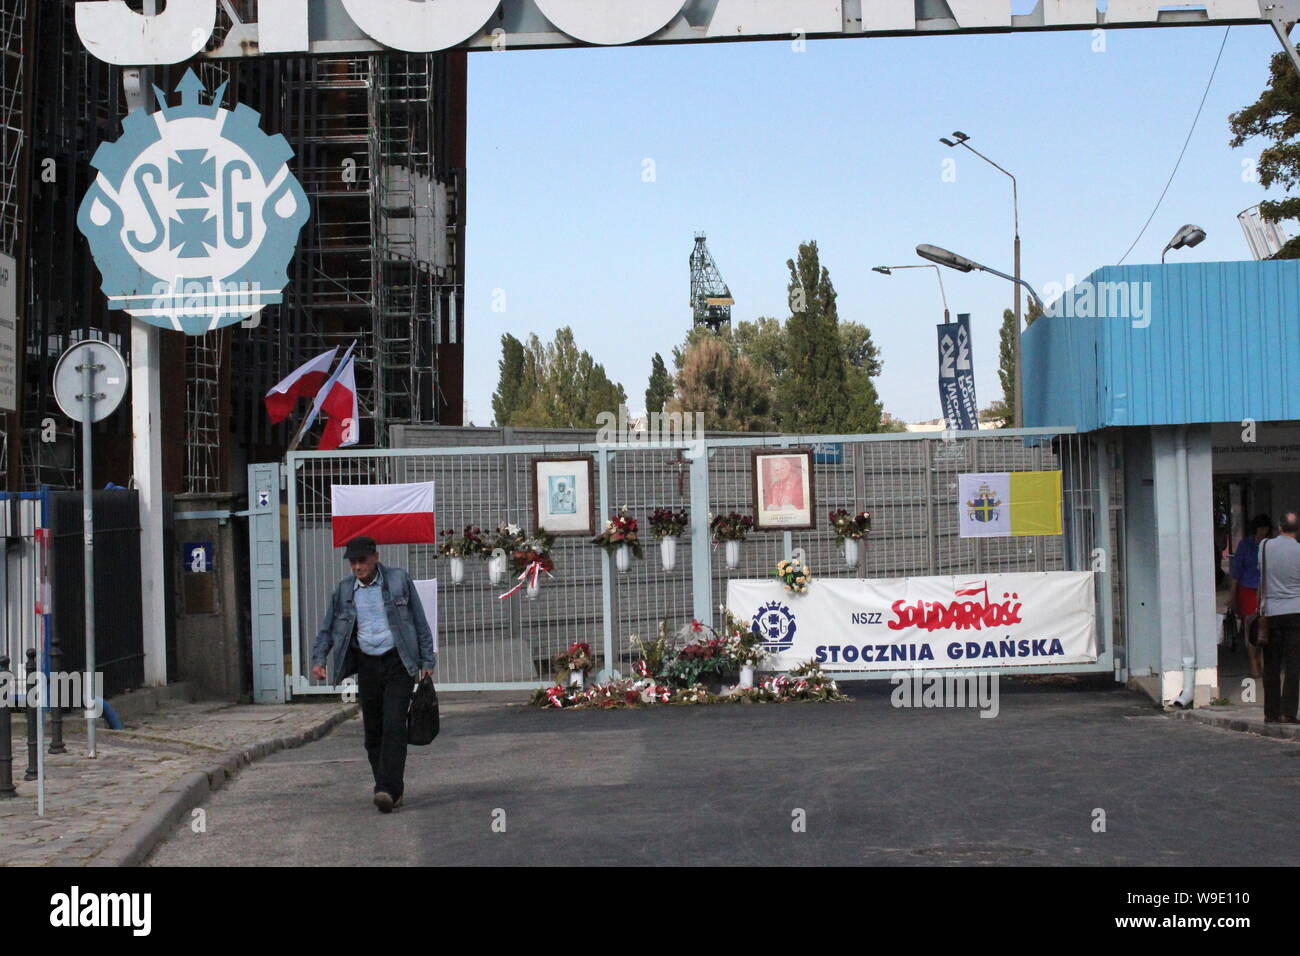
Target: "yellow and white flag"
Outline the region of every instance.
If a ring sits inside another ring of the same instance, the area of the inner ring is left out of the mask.
[[[1057,535],[1062,533],[1062,513],[1061,471],[959,474],[959,533],[961,537],[987,537]]]

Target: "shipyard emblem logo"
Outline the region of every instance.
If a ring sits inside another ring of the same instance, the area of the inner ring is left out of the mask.
[[[248,319],[268,305],[282,303],[288,267],[309,209],[306,193],[287,165],[294,153],[282,135],[268,136],[260,128],[260,113],[240,104],[233,112],[220,107],[226,84],[220,85],[207,106],[199,102],[204,86],[191,69],[177,87],[182,103],[150,113],[138,108],[124,119],[122,139],[101,145],[91,161],[99,176],[87,191],[78,214],[78,227],[89,241],[109,305],[159,327],[196,335]],[[159,103],[166,103],[166,95],[155,88]]]
[[[987,483],[981,483],[973,500],[966,501],[967,515],[971,520],[983,523],[996,521],[1001,513],[997,510],[1002,504]]]
[[[763,640],[765,648],[771,652],[780,652],[788,649],[793,645],[796,628],[795,618],[788,607],[777,600],[761,606],[752,619],[751,632]]]

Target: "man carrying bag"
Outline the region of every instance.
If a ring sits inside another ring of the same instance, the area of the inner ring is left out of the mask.
[[[1293,512],[1288,512],[1281,521],[1279,537],[1262,542],[1260,546],[1260,611],[1257,626],[1252,636],[1254,643],[1264,649],[1263,688],[1265,723],[1300,723],[1296,713],[1300,706],[1300,544],[1297,540],[1300,518]]]

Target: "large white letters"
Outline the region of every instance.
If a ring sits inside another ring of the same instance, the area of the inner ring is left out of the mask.
[[[262,53],[285,53],[309,51],[308,0],[258,0],[258,15],[259,48]]]
[[[499,4],[499,0],[440,0],[436,3],[415,4],[405,0],[342,0],[344,7],[357,25],[376,41],[391,48],[411,52],[426,52],[449,48],[466,40],[482,29]]]
[[[78,32],[87,50],[100,59],[113,64],[122,66],[178,63],[189,59],[206,44],[214,29],[216,18],[216,0],[170,0],[164,12],[151,17],[132,11],[124,0],[95,0],[76,4],[75,19]]]
[[[682,0],[639,0],[633,3],[610,3],[606,0],[536,0],[537,6],[545,17],[559,30],[577,39],[593,44],[612,45],[635,42],[656,33],[674,19],[684,6]]]
[[[772,3],[768,0],[720,0],[707,32],[710,37],[719,37],[745,35],[756,36],[801,33],[842,32],[844,24],[841,0],[813,0],[793,9],[789,4]],[[906,5],[907,29],[915,26],[913,5],[909,1]],[[868,10],[864,10],[864,17],[878,15]]]

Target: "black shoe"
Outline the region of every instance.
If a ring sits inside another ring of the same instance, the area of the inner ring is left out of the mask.
[[[374,803],[380,813],[391,813],[396,805],[394,800],[390,794],[384,791],[376,791],[374,795]]]

